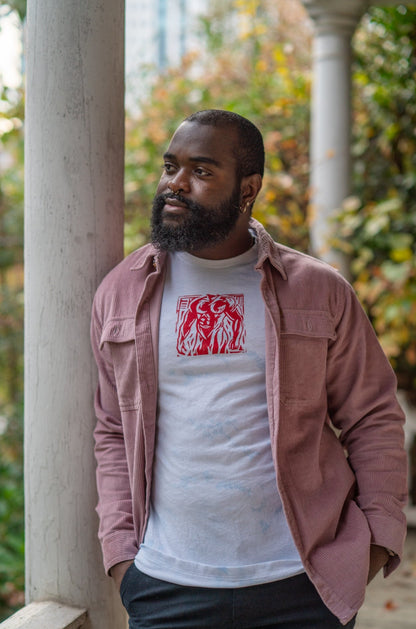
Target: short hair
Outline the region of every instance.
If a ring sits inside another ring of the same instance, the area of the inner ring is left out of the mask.
[[[209,125],[217,127],[223,127],[230,126],[236,128],[238,139],[238,145],[236,148],[235,155],[237,159],[237,171],[240,177],[248,176],[254,174],[260,174],[263,178],[264,170],[265,156],[264,145],[262,135],[258,128],[250,121],[237,113],[225,110],[209,109],[196,112],[187,117],[184,122],[195,122],[204,125]]]

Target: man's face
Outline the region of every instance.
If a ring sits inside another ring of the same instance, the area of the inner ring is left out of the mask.
[[[240,182],[236,177],[237,165],[233,150],[236,141],[235,130],[231,128],[218,128],[193,122],[184,122],[174,135],[167,151],[164,156],[164,170],[157,189],[153,205],[152,224],[152,241],[163,250],[197,252],[225,241],[235,228],[240,216]]]

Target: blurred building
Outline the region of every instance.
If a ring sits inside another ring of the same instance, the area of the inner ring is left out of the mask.
[[[184,54],[195,48],[198,44],[198,19],[208,9],[208,0],[126,0],[126,73],[127,77],[138,71],[144,65],[153,67],[160,71],[179,63]]]

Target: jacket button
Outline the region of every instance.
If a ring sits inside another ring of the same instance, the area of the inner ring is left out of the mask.
[[[120,332],[120,327],[119,325],[115,325],[111,330],[111,335],[116,336],[118,336]]]
[[[313,327],[312,322],[311,320],[307,320],[306,323],[306,327],[308,331],[312,331]]]

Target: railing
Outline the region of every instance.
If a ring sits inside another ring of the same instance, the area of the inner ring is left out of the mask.
[[[31,603],[20,610],[8,619],[0,623],[0,629],[87,629],[89,624],[86,610],[71,607],[55,602],[49,601],[41,602]]]

